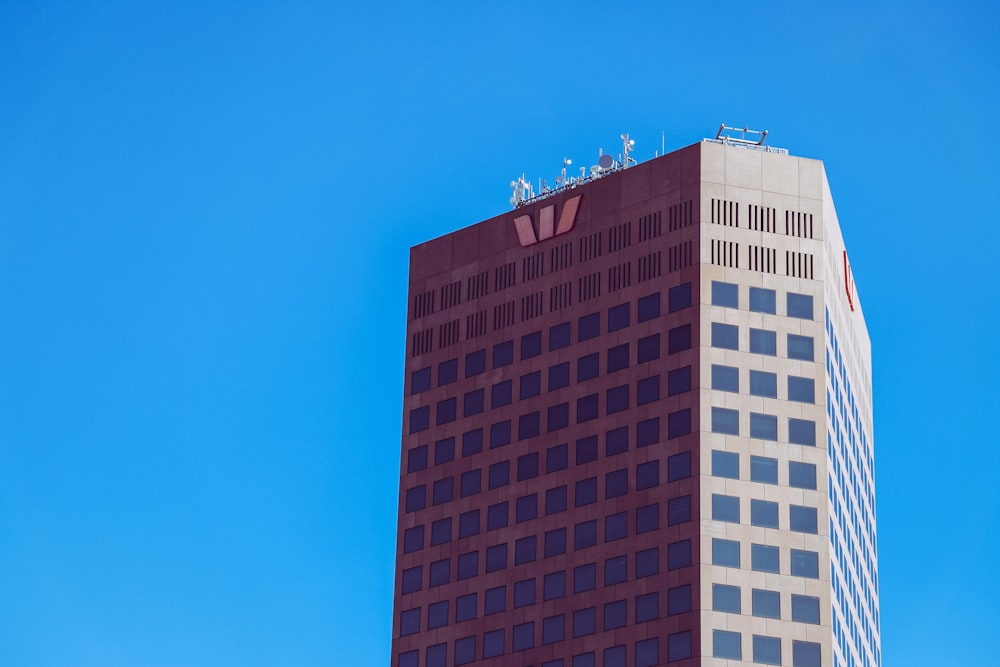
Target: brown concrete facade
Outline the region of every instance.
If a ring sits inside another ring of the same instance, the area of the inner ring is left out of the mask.
[[[392,667],[431,667],[467,664],[569,667],[700,663],[699,416],[699,296],[701,144],[697,144],[412,248],[411,257],[392,652]],[[566,201],[579,196],[577,213],[570,230],[522,248],[514,220],[529,215],[537,237],[540,220],[559,220]]]

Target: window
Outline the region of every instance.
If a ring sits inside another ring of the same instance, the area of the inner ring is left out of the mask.
[[[420,591],[422,588],[422,580],[423,566],[417,566],[403,571],[402,578],[402,585],[401,592],[405,594]]]
[[[807,378],[789,375],[787,379],[788,383],[788,400],[807,403],[815,403],[815,381],[811,378]]]
[[[686,366],[668,372],[668,396],[673,396],[690,391],[691,387],[691,366]],[[642,398],[640,393],[640,406],[642,403]]]
[[[461,485],[460,494],[462,498],[478,494],[481,490],[481,469],[476,469],[462,473],[461,480]]]
[[[528,622],[513,626],[513,651],[519,651],[534,647],[534,622]]]
[[[720,584],[715,583],[712,588],[712,610],[737,614],[741,614],[741,594],[738,586]]]
[[[627,667],[627,654],[625,644],[604,649],[604,667]]]
[[[407,490],[405,504],[406,512],[411,512],[423,509],[426,505],[426,485],[421,485]]]
[[[776,373],[750,370],[750,395],[774,398],[777,398],[777,377]]]
[[[549,332],[549,351],[553,351],[568,346],[571,340],[570,322],[566,322],[550,327]]]
[[[735,479],[739,479],[739,455],[735,453],[713,450],[711,455],[712,465],[712,476]]]
[[[816,466],[812,464],[789,461],[789,486],[797,488],[808,489],[816,489]]]
[[[750,413],[750,437],[757,438],[766,440],[777,441],[777,417],[773,415],[754,413]]]
[[[549,515],[565,511],[567,508],[567,485],[561,486],[546,490],[545,514]]]
[[[561,444],[548,448],[546,454],[546,473],[550,473],[567,468],[568,464],[568,444]]]
[[[668,469],[668,481],[671,482],[690,477],[691,473],[691,456],[690,452],[681,452],[681,453],[668,457],[667,463]]]
[[[630,322],[630,304],[626,302],[608,309],[608,333],[613,332],[629,326]]]
[[[660,313],[660,292],[643,297],[638,300],[638,322],[644,322],[659,317]]]
[[[467,457],[482,452],[483,444],[483,432],[481,428],[463,434],[462,456]]]
[[[740,522],[739,497],[720,494],[712,494],[712,520],[736,523]]]
[[[541,339],[542,341],[541,330],[521,336],[521,349],[520,356],[521,360],[532,358],[541,354]]]
[[[421,610],[418,606],[418,608],[402,611],[400,615],[400,636],[405,636],[416,633],[420,631],[420,620]]]
[[[605,495],[606,499],[622,496],[628,492],[628,469],[621,469],[605,474]]]
[[[807,446],[815,446],[816,434],[815,421],[791,418],[789,420],[789,443]]]
[[[791,575],[807,578],[819,578],[819,573],[818,552],[791,549]]]
[[[506,341],[506,342],[498,344],[493,347],[493,369],[509,365],[513,363],[513,341]]]
[[[598,415],[598,394],[591,394],[577,399],[577,423],[581,423],[595,419]]]
[[[522,416],[520,416],[518,422],[518,430],[519,440],[524,440],[538,435],[540,431],[540,412],[536,411]]]
[[[569,403],[565,402],[557,405],[551,406],[547,409],[547,432],[552,432],[569,426]]]
[[[690,324],[686,324],[681,326],[673,328],[668,331],[668,354],[672,355],[691,348],[692,337]]]
[[[712,563],[719,566],[740,568],[740,542],[733,540],[729,540],[717,538],[712,538]]]
[[[490,436],[490,449],[497,448],[507,445],[511,442],[511,424],[510,419],[502,422],[496,423],[491,425]]]
[[[433,486],[433,504],[436,505],[451,501],[453,498],[453,478],[449,477],[444,479],[436,481]]]
[[[683,540],[668,544],[667,553],[667,569],[672,570],[686,567],[691,565],[691,540]]]
[[[596,532],[597,534],[596,520],[591,520],[576,524],[574,532],[574,549],[579,550],[596,545]]]
[[[408,452],[407,472],[412,473],[426,468],[428,461],[428,447],[424,445],[413,449]]]
[[[456,600],[456,623],[476,618],[477,612],[477,593],[472,593],[467,595],[459,596]]]
[[[655,334],[639,339],[637,346],[637,363],[643,363],[658,359],[660,358],[660,334]]]
[[[595,337],[600,336],[600,313],[593,313],[579,318],[578,323],[578,343]]]
[[[565,571],[557,571],[544,576],[543,581],[543,599],[547,601],[565,596]]]
[[[606,559],[604,565],[604,586],[609,586],[627,581],[627,558],[625,555]]]
[[[595,653],[593,652],[577,655],[573,657],[572,667],[595,667]]]
[[[626,410],[629,405],[629,385],[626,384],[609,389],[606,394],[606,414],[612,414]]]
[[[678,438],[691,432],[691,412],[690,407],[667,414],[667,421],[668,431],[667,435],[668,439]]]
[[[446,385],[454,382],[457,380],[458,370],[458,359],[456,358],[439,363],[438,368],[438,386]]]
[[[739,373],[738,368],[729,366],[713,364],[711,374],[712,389],[716,390],[739,393]]]
[[[537,371],[520,376],[519,401],[536,396],[540,394],[541,384],[541,375],[540,371]]]
[[[753,499],[751,501],[751,525],[769,528],[778,528],[778,503],[776,502]]]
[[[575,487],[575,506],[578,507],[596,502],[597,500],[597,477],[593,477],[576,482]]]
[[[623,511],[618,513],[612,514],[605,517],[605,542],[610,542],[627,537],[628,519],[628,513]]]
[[[817,643],[793,640],[793,667],[821,667],[821,645]]]
[[[499,382],[495,384],[490,392],[490,407],[494,409],[501,407],[505,405],[509,405],[513,397],[512,384],[509,379],[504,382]],[[480,401],[482,401],[482,389],[480,389]],[[468,405],[468,400],[465,404]]]
[[[648,446],[659,442],[659,417],[653,418],[641,421],[637,424],[636,431],[637,439],[636,444],[637,448]]]
[[[506,610],[506,590],[505,585],[485,590],[485,607],[484,611],[485,615],[489,615],[502,612]]]
[[[449,608],[449,601],[445,600],[439,602],[433,603],[428,606],[428,629],[433,629],[444,626],[448,624]]]
[[[626,626],[627,621],[627,600],[619,600],[604,604],[604,624],[603,629],[606,631],[615,629]]]
[[[815,624],[820,624],[820,601],[818,597],[791,594],[791,606],[792,620],[796,622]]]
[[[517,499],[516,504],[516,522],[519,523],[531,520],[537,518],[537,494],[531,494]]]
[[[668,662],[690,658],[692,654],[692,638],[690,630],[668,635],[667,640],[667,658]]]
[[[505,486],[509,483],[509,461],[504,461],[491,465],[489,469],[489,488],[493,489]]]
[[[778,592],[759,589],[752,589],[752,612],[753,616],[776,619],[780,619],[780,596]]]
[[[596,564],[592,563],[578,566],[574,570],[574,593],[578,593],[596,589]]]
[[[508,526],[508,503],[505,501],[489,506],[487,513],[487,530],[494,530]]]
[[[573,637],[576,638],[594,634],[595,630],[595,625],[596,611],[594,607],[584,609],[576,610],[573,615]]]
[[[483,658],[490,658],[503,655],[504,651],[504,628],[496,630],[485,632],[483,638]]]
[[[607,373],[612,373],[629,367],[629,344],[625,343],[611,348],[607,351]]]
[[[429,570],[429,585],[432,587],[448,584],[450,581],[450,559],[444,559],[439,561],[431,562]]]
[[[658,638],[654,637],[652,638],[636,642],[635,647],[635,663],[636,667],[652,667],[659,664]]]
[[[650,504],[636,509],[636,533],[641,534],[659,529],[659,504]]]
[[[476,636],[472,636],[455,640],[455,665],[462,665],[471,663],[475,660],[476,650]],[[442,659],[441,667],[444,667],[444,662]],[[428,667],[431,667],[430,662],[428,658]],[[428,648],[428,653],[431,651]]]
[[[468,417],[483,412],[484,408],[484,389],[478,389],[464,394],[463,399],[463,416]]]
[[[465,376],[466,378],[475,376],[485,372],[485,362],[486,358],[485,349],[472,352],[467,354],[465,358]]]
[[[409,424],[409,433],[416,433],[426,430],[429,426],[429,422],[430,406],[424,406],[410,411]]]
[[[711,284],[711,293],[712,305],[733,308],[738,308],[738,284],[716,281],[713,280]]]
[[[741,641],[741,634],[737,632],[718,630],[713,630],[713,657],[734,660],[742,660]]]
[[[755,571],[773,573],[779,573],[779,547],[756,544],[751,544],[751,569]]]
[[[449,517],[432,522],[431,527],[431,545],[434,546],[447,543],[451,541],[452,520],[450,516]]]
[[[781,665],[781,650],[780,646],[781,642],[780,638],[756,635],[753,635],[753,661],[758,664]]]
[[[565,618],[562,614],[558,616],[548,617],[543,620],[543,636],[542,640],[543,644],[549,644],[565,640]]]
[[[423,548],[424,534],[424,527],[422,525],[404,530],[404,553],[411,553],[419,550]]]
[[[625,452],[628,448],[628,426],[623,426],[606,432],[606,440],[605,455],[609,457]]]
[[[751,456],[751,480],[757,482],[771,484],[778,484],[778,463],[777,459],[767,457]]]
[[[810,295],[806,295],[789,292],[787,295],[787,313],[788,317],[792,317],[811,320],[813,317],[813,297]]]
[[[544,540],[544,557],[547,558],[556,556],[566,552],[566,528],[559,528],[545,533]]]
[[[518,565],[535,561],[537,556],[537,537],[533,535],[515,541],[515,565]]]
[[[670,313],[676,312],[691,306],[691,282],[676,286],[670,289],[668,295],[669,304],[668,309]]]
[[[668,526],[672,526],[687,522],[691,520],[691,496],[687,495],[668,500],[667,506],[668,518]]]
[[[426,651],[426,663],[427,667],[446,667],[447,645],[443,643],[429,646]],[[473,656],[475,652],[473,644],[472,651]],[[474,643],[474,638],[465,638],[472,639]],[[463,660],[465,654],[463,652]]]
[[[457,579],[461,580],[474,577],[478,575],[479,552],[470,552],[459,555],[457,563]]]
[[[774,356],[776,355],[776,332],[762,329],[750,328],[750,352],[753,353]]]
[[[659,573],[658,547],[636,552],[635,559],[636,578],[642,578],[654,575]]]
[[[790,505],[789,511],[790,528],[792,531],[813,534],[817,534],[817,508],[794,505]]]
[[[598,444],[597,435],[582,438],[576,441],[575,458],[576,465],[581,465],[596,460],[598,456]]]
[[[480,530],[480,510],[476,509],[461,514],[459,518],[459,539],[472,536],[479,534]]]
[[[522,481],[534,478],[538,476],[539,461],[539,457],[538,453],[533,453],[520,456],[517,461],[517,477],[518,481]]]
[[[713,322],[711,328],[711,346],[717,348],[735,350],[739,350],[738,339],[738,327],[735,325],[731,325]]]
[[[776,314],[776,294],[774,290],[762,288],[750,287],[749,294],[749,311],[773,314]]]
[[[659,483],[659,461],[655,459],[646,463],[639,464],[636,469],[636,489],[641,490],[656,487]]]
[[[691,611],[691,585],[683,585],[668,589],[667,594],[667,615],[673,615]]]
[[[712,407],[712,432],[717,433],[733,435],[739,435],[739,414],[737,410],[718,407]]]
[[[653,592],[642,595],[638,595],[635,599],[635,623],[642,623],[659,618],[659,613],[658,592]]]
[[[431,367],[427,367],[411,372],[411,385],[410,390],[411,394],[417,394],[426,391],[430,388],[431,378]]]
[[[568,361],[552,366],[548,370],[548,391],[552,391],[569,385],[570,365]]]
[[[488,573],[500,570],[505,569],[507,565],[507,548],[506,544],[500,544],[487,548],[486,554],[486,572]]]
[[[787,335],[788,358],[809,361],[814,361],[814,346],[812,337],[792,334]]]

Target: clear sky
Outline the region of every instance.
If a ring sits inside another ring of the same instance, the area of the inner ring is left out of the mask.
[[[1000,13],[993,2],[682,3],[386,3],[0,2],[0,666],[389,665],[408,247],[506,210],[511,177],[555,178],[564,156],[587,165],[629,131],[642,161],[664,142],[669,151],[713,135],[720,122],[770,130],[770,144],[824,160],[873,339],[882,644],[886,666],[996,665],[996,601],[1000,595],[1000,382],[1000,340],[997,110],[1000,106]]]

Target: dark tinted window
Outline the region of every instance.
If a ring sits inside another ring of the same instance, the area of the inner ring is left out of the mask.
[[[480,510],[476,509],[461,514],[459,518],[459,538],[463,538],[473,536],[480,533]]]
[[[750,328],[750,352],[760,354],[771,356],[776,356],[776,332],[762,329]]]
[[[541,354],[542,346],[542,335],[540,330],[532,333],[522,336],[521,343],[520,357],[522,360],[531,358]]]
[[[690,391],[691,387],[691,366],[686,366],[668,372],[668,396],[673,396]]]
[[[508,380],[493,385],[491,391],[491,408],[494,409],[512,403],[512,380]]]
[[[548,368],[548,391],[552,391],[569,385],[570,367],[569,361],[552,366]]]
[[[424,406],[410,411],[409,424],[409,433],[416,433],[425,430],[429,427],[430,406]]]
[[[660,292],[638,299],[638,322],[644,322],[660,316]]]
[[[576,441],[575,464],[579,465],[596,460],[598,456],[598,440],[596,435],[583,438]]]
[[[613,307],[608,310],[608,331],[612,332],[629,326],[630,322],[630,303],[626,303]]]
[[[622,469],[610,472],[605,475],[605,499],[617,497],[624,495],[628,492],[628,469]]]
[[[608,373],[612,373],[629,367],[629,344],[625,343],[611,348],[607,351],[607,360],[606,364]]]
[[[535,561],[537,556],[537,540],[536,536],[530,536],[515,541],[515,565],[518,565]]]
[[[628,448],[628,426],[623,426],[606,432],[606,437],[605,456],[613,456],[625,452]]]
[[[558,513],[567,510],[567,485],[556,487],[546,491],[545,511],[546,515]]]
[[[711,412],[712,420],[712,432],[717,433],[735,435],[739,435],[739,414],[737,410],[723,408],[717,407],[713,407]]]
[[[477,612],[477,593],[473,593],[460,596],[456,599],[456,622],[460,622],[476,618]]]
[[[713,280],[711,284],[711,291],[712,305],[733,308],[738,308],[738,285],[731,283],[716,281]]]
[[[407,472],[413,472],[425,469],[428,463],[428,447],[424,445],[413,449],[408,452]]]
[[[650,419],[644,420],[639,422],[636,427],[637,435],[637,447],[645,447],[657,443],[660,437],[659,432],[659,418],[655,417]]]
[[[749,309],[754,312],[758,312],[776,314],[776,294],[774,290],[754,287],[750,287],[749,294]]]
[[[792,334],[787,335],[788,358],[809,361],[814,361],[814,346],[812,337]]]
[[[750,413],[750,437],[775,441],[777,440],[777,417],[773,415],[769,415],[756,413]]]
[[[565,618],[562,614],[558,616],[548,617],[543,620],[543,636],[542,640],[543,644],[549,644],[564,640],[565,636]],[[562,667],[562,660],[559,660],[557,664]],[[552,663],[544,663],[547,665]]]
[[[731,325],[713,322],[711,328],[711,343],[712,347],[724,349],[738,350],[738,327],[735,325]]]
[[[772,484],[778,484],[778,463],[777,459],[767,457],[751,456],[751,480],[757,482]]]
[[[599,353],[593,353],[577,359],[577,381],[580,382],[591,379],[598,376],[600,372],[599,367]]]
[[[537,518],[537,494],[531,494],[517,499],[516,504],[516,522],[519,523]]]
[[[531,453],[519,457],[517,463],[517,476],[518,482],[537,477],[539,465],[539,453]]]
[[[479,350],[474,352],[467,354],[465,358],[465,377],[471,377],[485,372],[486,350]]]
[[[628,512],[619,512],[605,517],[605,542],[610,542],[625,538],[628,534]]]
[[[458,570],[457,579],[461,580],[474,577],[478,575],[479,552],[471,552],[462,554],[458,558]],[[447,615],[445,609],[445,616]]]
[[[430,587],[434,587],[450,583],[450,559],[445,559],[430,563],[429,572],[429,583]]]
[[[554,326],[549,329],[549,350],[552,351],[568,346],[571,341],[570,322],[565,322]]]
[[[712,563],[715,565],[738,568],[740,567],[740,544],[738,541],[714,538],[712,540]]]
[[[487,530],[495,530],[507,526],[509,513],[508,504],[506,501],[489,506],[487,513]]]
[[[541,371],[537,371],[520,376],[520,386],[519,399],[522,400],[539,395],[541,383]]]
[[[477,389],[464,394],[463,399],[463,416],[466,417],[481,413],[484,409],[484,389]]]
[[[608,390],[606,396],[606,410],[607,414],[612,414],[626,410],[629,405],[629,385],[623,385]]]
[[[607,631],[626,626],[627,620],[627,600],[619,600],[611,602],[605,604],[603,612],[604,622],[603,629]]]
[[[460,492],[460,496],[464,498],[481,492],[481,469],[474,469],[461,474]]]
[[[669,302],[668,311],[673,313],[691,306],[691,283],[686,283],[669,289]]]
[[[596,545],[596,520],[591,520],[576,524],[574,531],[574,548],[578,550]]]
[[[483,448],[483,432],[481,428],[476,430],[464,433],[463,438],[462,453],[463,457],[473,455],[481,452]]]
[[[653,548],[644,550],[636,553],[636,578],[641,578],[654,575],[659,572],[659,557],[658,548]]]
[[[568,444],[561,444],[548,448],[546,455],[546,473],[549,473],[564,469],[568,466]]]
[[[818,556],[818,552],[791,549],[791,575],[810,578],[818,578],[819,574]]]
[[[673,328],[668,331],[668,354],[674,354],[691,348],[691,325],[688,324]]]
[[[815,624],[820,624],[820,601],[818,597],[791,594],[791,606],[792,620],[796,622]]]
[[[421,590],[422,586],[422,580],[423,566],[417,566],[403,571],[402,578],[402,593],[411,593]]]
[[[691,611],[691,585],[683,585],[668,589],[667,594],[667,615],[673,615]]]
[[[574,570],[574,593],[578,593],[596,589],[596,564],[592,563],[578,566]]]
[[[683,540],[681,541],[672,543],[668,545],[667,554],[667,569],[672,570],[691,565],[691,540]]]
[[[453,478],[449,477],[444,479],[436,481],[433,486],[433,504],[436,505],[451,501],[453,498],[453,493],[454,489]]]
[[[435,449],[434,462],[436,466],[454,460],[455,450],[455,442],[454,438],[447,438],[442,440],[437,441],[435,445]]]
[[[637,397],[637,405],[643,405],[660,399],[660,376],[656,375],[651,377],[640,379],[637,383],[636,391]],[[622,409],[627,408],[627,399],[625,405]]]
[[[509,461],[503,461],[491,465],[489,469],[489,488],[492,489],[504,486],[509,483]]]
[[[486,590],[485,595],[485,606],[484,613],[487,615],[503,612],[506,608],[506,589],[504,585]]]
[[[714,583],[712,593],[712,610],[717,611],[739,614],[741,613],[741,599],[740,588],[737,586]]]
[[[651,504],[636,509],[635,517],[636,529],[636,534],[641,534],[659,529],[659,504]]]
[[[592,394],[587,396],[577,399],[577,423],[582,423],[597,418],[598,414],[598,394]]]
[[[771,372],[750,370],[750,383],[749,391],[751,395],[766,397],[776,398],[777,394],[777,375]]]
[[[791,418],[789,420],[789,443],[809,446],[815,446],[816,442],[816,427],[814,421]]]
[[[431,382],[431,367],[427,367],[411,372],[411,394],[415,394],[420,393],[429,389]]]
[[[735,453],[716,450],[713,450],[711,454],[712,470],[711,476],[735,479],[739,479],[739,455]]]
[[[672,482],[690,477],[691,473],[691,456],[690,452],[682,452],[675,455],[669,456],[667,460],[668,472],[668,481]]]
[[[668,522],[669,526],[677,525],[691,520],[691,496],[687,495],[671,499],[667,502]]]
[[[498,344],[493,347],[493,368],[497,368],[512,364],[513,362],[513,341],[506,341],[506,342]]]
[[[779,547],[756,544],[751,544],[751,568],[755,571],[774,573],[779,573]]]
[[[789,464],[789,486],[798,488],[809,489],[816,489],[816,465],[791,461]]]
[[[544,540],[544,557],[548,558],[565,553],[567,544],[566,539],[566,528],[559,528],[545,533]]]
[[[805,319],[813,320],[813,297],[810,295],[805,295],[789,292],[787,295],[787,316]]]
[[[691,410],[687,408],[668,414],[667,420],[668,428],[667,438],[672,439],[691,433]]]
[[[582,341],[590,339],[600,335],[600,313],[592,313],[592,314],[580,317],[578,323],[578,341]]]
[[[597,477],[587,479],[576,482],[575,487],[575,506],[578,507],[596,502],[597,498]]]
[[[543,582],[543,594],[544,600],[549,600],[559,598],[565,596],[565,571],[559,571],[545,575]]]
[[[655,334],[639,339],[637,346],[637,362],[642,363],[658,359],[660,358],[660,334]]]
[[[812,507],[792,505],[789,508],[790,529],[793,531],[813,534],[817,534],[817,509]]]
[[[438,368],[438,386],[440,386],[452,383],[456,381],[458,376],[458,359],[456,358],[439,363]]]
[[[712,494],[712,520],[736,523],[740,521],[739,497],[720,494]]]
[[[769,528],[778,528],[778,503],[774,502],[757,499],[751,499],[751,525]]]
[[[627,581],[627,556],[623,555],[604,560],[604,585],[609,586]]]
[[[815,381],[811,378],[798,377],[789,375],[787,379],[788,387],[788,400],[807,403],[815,403]]]
[[[540,431],[540,412],[536,411],[519,417],[518,424],[518,436],[519,440],[524,440],[538,435]]]

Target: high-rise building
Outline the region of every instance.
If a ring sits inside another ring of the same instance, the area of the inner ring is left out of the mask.
[[[605,160],[591,176],[522,202],[513,210],[411,249],[392,667],[448,667],[467,664],[548,667],[627,667],[763,664],[803,667],[880,666],[870,342],[822,162],[721,135],[634,166]]]

